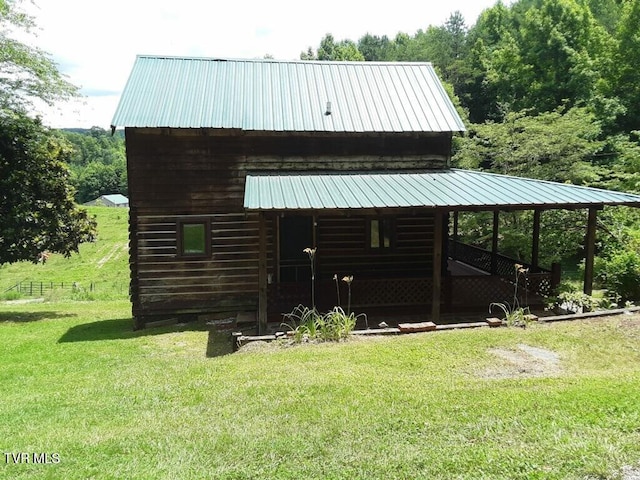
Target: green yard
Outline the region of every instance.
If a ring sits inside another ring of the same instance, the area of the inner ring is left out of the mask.
[[[256,346],[231,355],[227,340],[200,324],[133,332],[127,301],[59,301],[39,304],[0,304],[0,336],[2,343],[0,444],[4,455],[0,478],[246,479],[419,479],[593,479],[618,478],[624,465],[640,467],[640,317],[630,316],[564,323],[534,325],[527,329],[485,329],[450,331],[283,348]],[[9,453],[56,454],[60,462],[47,464],[15,463]],[[539,351],[550,355],[549,360],[532,354]]]
[[[87,209],[89,214],[96,217],[98,224],[97,241],[80,245],[79,252],[68,258],[54,253],[45,264],[37,264],[29,262],[21,262],[0,266],[0,299],[11,299],[20,298],[14,287],[21,281],[24,289],[32,288],[34,296],[40,297],[40,287],[44,289],[44,297],[50,300],[69,298],[80,299],[125,299],[128,295],[129,280],[128,257],[128,216],[129,212],[127,208],[92,207],[82,207]],[[74,291],[69,287],[75,282],[77,287]],[[55,288],[52,290],[48,287],[53,283]]]

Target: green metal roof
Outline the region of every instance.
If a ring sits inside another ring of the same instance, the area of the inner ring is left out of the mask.
[[[239,129],[251,131],[346,132],[457,132],[466,130],[462,122],[430,63],[288,61],[266,60],[243,60],[149,56],[142,55],[137,57],[112,121],[112,126]]]
[[[458,209],[527,208],[565,208],[607,205],[621,205],[640,206],[640,195],[482,172],[455,169],[441,171],[419,172],[371,172],[289,173],[248,174],[246,180],[244,206],[247,210],[264,211],[347,209],[372,209],[418,207]]]

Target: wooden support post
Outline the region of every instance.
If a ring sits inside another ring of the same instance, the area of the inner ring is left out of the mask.
[[[435,323],[439,322],[440,312],[440,307],[442,284],[442,258],[443,236],[443,213],[437,210],[435,215],[434,230],[433,262],[432,271],[432,304],[431,321]]]
[[[596,230],[597,210],[594,208],[590,208],[588,212],[588,217],[587,230],[585,238],[585,262],[584,285],[584,293],[588,295],[592,294],[593,283],[594,265]]]
[[[267,327],[267,231],[265,214],[262,212],[259,213],[259,255],[258,266],[259,270],[258,275],[259,286],[258,309],[258,334],[265,334]]]
[[[492,241],[491,264],[491,272],[492,276],[497,274],[497,264],[498,246],[499,216],[499,212],[497,209],[493,214],[493,222]]]
[[[535,270],[537,269],[539,261],[539,251],[540,229],[540,224],[541,210],[534,210],[533,225],[531,263]]]
[[[459,216],[459,212],[455,210],[453,220],[453,241],[452,258],[457,259],[457,246],[458,238]]]
[[[275,231],[274,263],[275,267],[275,282],[280,284],[281,280],[281,264],[280,253],[281,231],[280,227],[281,219],[281,215],[273,218],[273,227]]]
[[[556,262],[554,262],[551,266],[551,287],[554,292],[560,284],[561,280],[561,264]]]

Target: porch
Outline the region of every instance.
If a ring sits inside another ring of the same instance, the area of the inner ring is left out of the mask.
[[[584,247],[585,253],[584,293],[591,294],[593,278],[597,211],[605,205],[640,206],[640,196],[571,185],[471,171],[450,169],[431,172],[385,172],[277,173],[246,175],[245,210],[258,212],[260,217],[258,325],[264,329],[268,320],[290,310],[298,304],[311,305],[311,275],[306,276],[307,281],[289,282],[276,271],[275,277],[268,270],[268,244],[275,245],[270,268],[281,268],[280,239],[279,219],[294,215],[312,218],[304,247],[317,246],[319,252],[328,251],[322,244],[322,233],[316,231],[317,219],[345,218],[350,222],[360,217],[359,230],[354,234],[353,225],[334,229],[333,245],[342,259],[352,260],[354,253],[364,274],[354,269],[336,270],[354,275],[350,303],[352,311],[381,313],[385,308],[404,309],[427,313],[430,321],[441,322],[441,315],[454,311],[485,311],[492,302],[513,302],[516,278],[516,262],[529,269],[527,274],[519,277],[518,289],[521,305],[541,305],[561,277],[558,269],[546,270],[538,265],[541,211],[552,209],[587,209]],[[498,252],[498,219],[501,210],[534,210],[531,264],[502,257]],[[461,211],[493,211],[493,238],[491,252],[457,243],[457,214]],[[315,277],[316,307],[324,311],[339,302],[344,308],[348,302],[346,284],[332,281],[335,268],[327,268]],[[292,245],[286,251],[302,251],[302,245]],[[337,238],[344,239],[340,244],[334,243]],[[397,265],[403,265],[397,276]],[[366,256],[357,258],[364,251]]]
[[[560,268],[548,270],[497,254],[497,259],[492,262],[499,264],[499,273],[493,276],[490,271],[492,252],[449,239],[451,254],[447,260],[447,267],[442,277],[442,290],[440,300],[441,323],[449,323],[487,316],[489,304],[493,302],[513,303],[516,275],[514,264],[521,264],[530,271],[518,279],[518,302],[537,310],[545,306],[546,299],[560,280]],[[350,307],[353,312],[367,314],[374,322],[387,321],[394,317],[411,318],[417,321],[430,319],[433,308],[431,294],[433,290],[433,277],[399,278],[354,278],[351,287]],[[281,322],[284,314],[289,312],[298,305],[312,306],[311,279],[309,275],[306,281],[271,283],[267,288],[268,321]],[[315,283],[315,302],[317,310],[326,311],[338,305],[346,310],[349,303],[349,286],[340,279],[318,278]]]

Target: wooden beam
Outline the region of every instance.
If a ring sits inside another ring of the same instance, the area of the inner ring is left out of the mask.
[[[534,267],[538,267],[539,261],[539,252],[540,230],[540,224],[541,210],[534,210],[533,225],[532,243],[531,264]]]
[[[258,274],[259,286],[258,309],[258,333],[263,335],[267,328],[267,236],[266,219],[265,214],[261,212],[259,215],[259,247],[258,266],[259,270]]]
[[[280,248],[281,234],[280,229],[281,217],[278,215],[273,218],[273,227],[275,231],[275,245],[274,252],[275,278],[276,283],[281,283],[281,267]]]
[[[457,247],[459,232],[458,234],[459,226],[459,211],[454,211],[453,214],[453,244],[450,250],[450,255],[455,261],[457,258]]]
[[[433,265],[432,268],[432,304],[431,321],[435,323],[439,322],[440,312],[440,307],[442,284],[442,258],[443,236],[443,215],[441,211],[436,211],[434,225]]]
[[[499,211],[495,210],[493,213],[492,248],[491,253],[491,274],[493,275],[497,274],[497,264],[498,244],[499,222]]]
[[[584,286],[583,292],[588,295],[592,295],[593,285],[594,265],[596,230],[597,210],[594,208],[590,208],[588,212],[588,217],[587,230],[585,238],[585,263]]]

